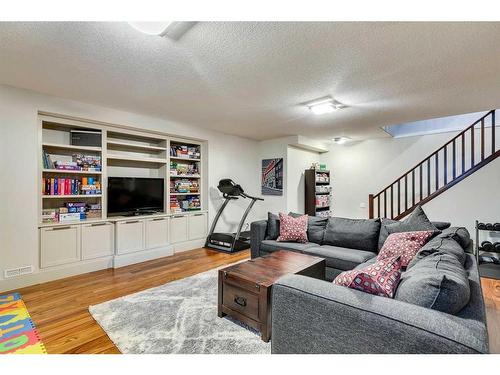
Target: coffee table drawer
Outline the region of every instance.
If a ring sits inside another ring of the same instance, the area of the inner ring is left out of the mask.
[[[259,300],[258,296],[243,289],[235,287],[225,283],[223,287],[223,305],[248,317],[255,320],[259,320]]]

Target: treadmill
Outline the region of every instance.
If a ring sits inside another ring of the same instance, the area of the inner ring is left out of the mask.
[[[236,252],[250,248],[250,231],[241,232],[241,231],[245,221],[249,213],[256,201],[264,199],[251,196],[245,193],[241,186],[230,179],[221,179],[217,187],[222,194],[225,200],[219,209],[215,217],[206,240],[205,247],[221,251],[231,253]],[[240,221],[236,233],[214,233],[215,228],[220,217],[225,208],[230,201],[239,199],[240,197],[251,200]]]

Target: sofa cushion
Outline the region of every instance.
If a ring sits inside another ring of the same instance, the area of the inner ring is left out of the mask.
[[[431,222],[437,229],[442,231],[443,230],[448,228],[452,225],[451,224],[450,222],[432,221]]]
[[[465,227],[451,227],[442,231],[438,236],[438,237],[447,238],[451,238],[458,242],[463,249],[465,249],[470,245],[471,241],[470,235],[468,231]]]
[[[305,243],[307,244],[292,242],[279,242],[275,240],[263,240],[261,243],[261,250],[268,252],[271,252],[279,250],[286,250],[298,252],[302,253],[305,250],[318,245],[312,243]]]
[[[329,218],[325,218],[313,216],[308,216],[308,224],[307,231],[308,241],[321,245],[323,241],[324,234],[328,219]],[[293,217],[297,217],[302,216],[302,214],[290,212],[289,215]]]
[[[360,269],[375,263],[377,260],[377,258],[374,253],[374,256],[366,261],[356,266],[354,269]]]
[[[279,213],[280,223],[280,234],[276,241],[283,242],[291,242],[295,241],[301,243],[308,243],[307,233],[307,229],[308,223],[307,215],[303,215],[299,217],[295,218],[291,216],[281,213]]]
[[[328,220],[323,240],[323,244],[372,252],[376,251],[380,228],[380,219],[351,219],[335,217],[330,217]]]
[[[428,242],[420,249],[412,260],[408,265],[407,269],[409,269],[415,265],[418,261],[434,253],[438,253],[448,254],[454,256],[459,262],[462,266],[465,264],[466,256],[464,249],[459,245],[459,243],[452,238],[448,237],[443,237],[439,236],[432,239]]]
[[[334,284],[363,291],[370,294],[374,294],[379,296],[392,298],[399,282],[401,275],[401,271],[402,265],[400,256],[381,259],[372,264],[362,268],[344,272],[337,276],[333,282]]]
[[[435,231],[439,234],[439,231],[431,222],[427,217],[421,206],[417,206],[411,213],[404,221],[398,221],[387,219],[382,220],[380,232],[378,240],[378,249],[380,250],[382,247],[389,234],[393,233],[417,231],[426,231],[431,230]]]
[[[351,270],[358,265],[365,262],[377,255],[372,252],[365,251],[333,246],[328,245],[318,246],[315,245],[304,250],[304,253],[320,257],[326,259],[326,267],[334,268],[345,271],[346,270]]]
[[[434,231],[414,231],[410,232],[394,233],[389,235],[378,255],[377,260],[399,256],[402,258],[400,260],[402,268],[406,268],[410,262],[422,247],[434,233]]]
[[[280,224],[278,215],[268,212],[268,216],[267,225],[266,235],[265,239],[268,240],[275,240],[279,237]]]
[[[468,303],[470,296],[470,288],[467,273],[464,268],[454,256],[448,254],[434,253],[420,260],[412,267],[402,274],[401,281],[395,295],[395,299],[420,306],[452,314],[456,314]]]

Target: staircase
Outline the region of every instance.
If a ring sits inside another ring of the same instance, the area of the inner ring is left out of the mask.
[[[500,156],[500,148],[496,145],[495,132],[495,110],[492,110],[457,135],[445,144],[378,193],[369,195],[369,218],[382,217],[398,220],[409,214],[416,206],[425,204]]]

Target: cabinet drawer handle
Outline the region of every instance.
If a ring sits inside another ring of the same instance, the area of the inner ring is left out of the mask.
[[[164,218],[156,218],[151,221],[162,221],[166,219]]]
[[[141,222],[138,220],[134,220],[136,221],[127,221],[123,223],[125,224],[132,224]]]
[[[247,301],[246,298],[238,296],[237,295],[234,299],[234,302],[238,305],[244,307],[247,305]]]
[[[183,216],[172,216],[173,219],[179,218],[183,218]]]
[[[95,223],[90,225],[93,227],[95,227],[108,225],[108,223]]]
[[[61,226],[57,227],[53,227],[52,230],[62,230],[71,229],[71,226]]]
[[[195,214],[192,216],[204,216],[204,214]]]

